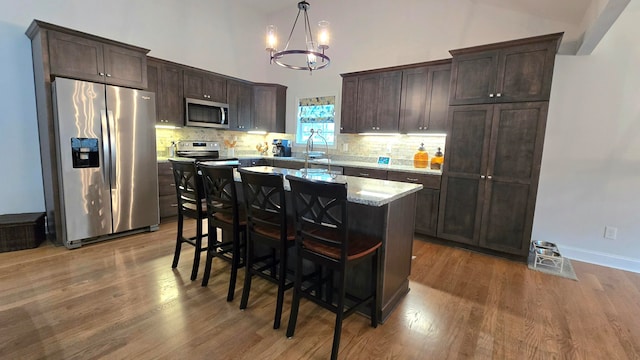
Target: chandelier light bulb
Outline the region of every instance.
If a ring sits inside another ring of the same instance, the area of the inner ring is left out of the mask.
[[[274,25],[269,25],[267,26],[266,35],[266,50],[271,52],[276,51],[277,47],[277,27]]]
[[[330,41],[329,24],[331,24],[327,21],[323,20],[318,23],[318,48],[324,50],[329,48]]]

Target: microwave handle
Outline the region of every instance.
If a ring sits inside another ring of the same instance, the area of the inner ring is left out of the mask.
[[[221,117],[221,124],[226,124],[226,116],[224,107],[220,107]]]

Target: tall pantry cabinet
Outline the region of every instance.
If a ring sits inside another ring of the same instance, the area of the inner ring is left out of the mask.
[[[505,42],[451,51],[453,56],[448,118],[448,136],[446,144],[446,159],[443,171],[437,235],[441,238],[524,257],[528,251],[533,221],[552,76],[555,57],[562,33]]]

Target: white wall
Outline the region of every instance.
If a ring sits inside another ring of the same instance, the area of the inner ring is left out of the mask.
[[[263,37],[265,25],[270,22],[279,26],[281,38],[287,35],[297,10],[294,5],[264,19],[230,0],[160,0],[156,1],[38,0],[0,1],[0,110],[2,185],[0,189],[0,214],[44,210],[29,41],[24,32],[33,18],[152,49],[150,55],[250,80],[275,82],[288,85],[287,129],[295,128],[295,99],[303,96],[340,94],[342,73],[450,57],[447,50],[562,31],[575,35],[575,25],[559,23],[480,4],[472,0],[406,0],[402,2],[351,0],[328,0],[312,2],[310,14],[313,23],[326,18],[332,25],[331,67],[312,75],[268,66]],[[640,247],[636,244],[640,236],[638,176],[640,171],[639,126],[640,70],[634,64],[640,63],[639,42],[632,22],[640,20],[636,2],[631,3],[592,56],[582,58],[559,56],[556,63],[534,229],[534,238],[557,242],[565,255],[614,266],[640,271]],[[605,224],[618,227],[618,239],[605,241],[602,237]]]
[[[592,55],[583,57],[561,56],[557,58],[552,91],[533,234],[534,238],[556,242],[561,245],[561,251],[572,258],[640,272],[640,66],[640,39],[637,34],[640,17],[640,3],[632,1],[603,39]],[[617,240],[604,239],[605,225],[617,227]]]

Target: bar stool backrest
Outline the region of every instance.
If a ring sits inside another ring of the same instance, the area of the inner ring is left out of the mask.
[[[207,208],[207,212],[209,219],[213,218],[217,213],[219,217],[238,223],[240,213],[238,201],[238,197],[234,177],[234,167],[230,166],[209,165],[199,164],[198,167],[201,171]]]
[[[257,230],[262,233],[266,233],[283,234],[286,238],[287,230],[287,212],[282,174],[263,173],[259,173],[242,169],[238,169],[241,175],[244,199],[247,216],[247,223],[250,232]]]
[[[347,257],[348,241],[347,192],[347,184],[318,181],[287,175],[287,179],[291,187],[297,236],[295,241],[303,241],[299,245],[307,249],[323,249],[322,253],[331,253],[340,254],[340,258],[334,260],[345,262]]]
[[[176,188],[178,209],[179,215],[184,215],[189,217],[198,219],[203,217],[204,213],[202,201],[204,198],[204,190],[201,176],[198,173],[195,163],[188,161],[177,161],[171,160]]]

